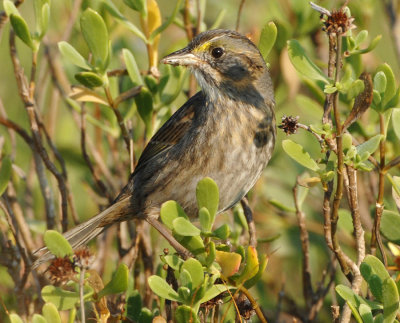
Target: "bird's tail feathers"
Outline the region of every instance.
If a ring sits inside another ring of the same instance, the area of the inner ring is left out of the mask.
[[[129,197],[127,197],[115,203],[97,215],[91,218],[85,222],[80,224],[63,234],[63,235],[75,250],[81,246],[86,244],[105,230],[109,226],[116,222],[120,222],[127,219],[122,215],[126,214],[127,208],[129,204]],[[32,265],[32,269],[34,269],[43,263],[50,260],[55,256],[47,250],[46,246],[35,251],[33,255],[38,255],[39,253],[44,252]]]

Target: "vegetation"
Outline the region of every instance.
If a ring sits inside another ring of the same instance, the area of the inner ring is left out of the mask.
[[[238,319],[280,322],[294,318],[306,322],[321,321],[396,322],[399,316],[400,228],[400,109],[399,96],[400,38],[397,30],[399,11],[395,1],[355,0],[346,2],[322,1],[316,5],[304,0],[287,1],[173,1],[139,0],[63,1],[35,0],[31,2],[4,0],[0,21],[0,50],[3,68],[0,80],[0,251],[0,320],[14,322],[114,321],[139,322],[233,322]],[[193,224],[175,201],[165,202],[159,218],[180,243],[192,252],[193,258],[183,259],[151,228],[139,221],[126,222],[109,229],[86,249],[73,250],[60,233],[97,213],[109,204],[127,181],[143,148],[152,135],[198,87],[185,69],[159,65],[160,58],[185,44],[200,31],[219,27],[237,30],[248,35],[259,47],[270,68],[275,87],[278,139],[273,159],[245,202],[216,217],[220,192],[211,178],[199,181],[196,193],[200,217]],[[45,244],[57,259],[31,272],[34,251]],[[251,208],[257,227],[257,248],[246,216]]]

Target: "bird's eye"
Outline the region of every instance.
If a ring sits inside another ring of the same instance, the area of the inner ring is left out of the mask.
[[[214,58],[219,58],[223,55],[224,51],[222,48],[218,47],[214,48],[213,48],[211,53]]]

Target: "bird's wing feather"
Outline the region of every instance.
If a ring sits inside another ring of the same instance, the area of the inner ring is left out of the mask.
[[[145,164],[157,156],[161,153],[164,153],[170,149],[179,142],[191,126],[195,113],[195,108],[203,106],[204,98],[203,94],[199,92],[188,100],[180,109],[176,111],[173,115],[156,133],[151,139],[140,157],[135,170],[135,173]]]

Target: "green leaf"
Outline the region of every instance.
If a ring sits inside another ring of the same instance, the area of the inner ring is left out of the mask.
[[[249,246],[247,252],[246,264],[242,272],[236,280],[236,283],[239,284],[243,283],[248,280],[252,278],[258,273],[259,269],[259,264],[257,252],[255,248],[256,247]]]
[[[27,24],[25,20],[19,15],[11,14],[10,19],[11,24],[14,30],[16,35],[28,46],[33,50],[35,50],[35,46],[34,46],[30,32]]]
[[[386,82],[385,87],[384,96],[382,104],[384,106],[395,96],[396,92],[396,80],[393,72],[390,66],[386,63],[384,63],[378,67],[378,71],[377,75],[381,73],[385,75]],[[375,87],[375,77],[374,79],[374,89]],[[378,91],[381,92],[382,94],[382,91]]]
[[[373,317],[371,309],[368,305],[362,304],[361,304],[359,308],[359,312],[362,319],[363,323],[373,323]]]
[[[211,266],[215,259],[216,255],[216,250],[215,243],[212,241],[211,240],[208,246],[208,253],[206,259],[206,266],[209,267]]]
[[[211,287],[212,288],[207,289],[207,290],[203,296],[200,301],[200,303],[204,303],[212,299],[222,293],[228,290],[227,286],[226,286],[222,284],[216,284]]]
[[[182,305],[178,307],[175,312],[175,322],[180,323],[188,323],[186,322],[195,323],[200,323],[196,313],[192,310],[192,308],[186,305]]]
[[[192,279],[190,273],[185,269],[181,269],[179,276],[179,280],[181,287],[185,287],[184,294],[181,294],[179,290],[178,291],[178,295],[179,293],[180,297],[186,300],[189,295],[190,297],[190,295],[192,288]]]
[[[363,30],[359,32],[355,39],[356,46],[357,46],[361,45],[367,38],[368,36],[368,32],[367,30]]]
[[[365,86],[363,81],[359,79],[357,79],[351,84],[347,91],[347,97],[349,100],[354,98],[358,95],[363,91]]]
[[[356,145],[357,154],[361,156],[362,155],[366,153],[370,154],[367,157],[373,153],[378,149],[380,141],[384,138],[384,136],[379,134],[371,138],[367,141],[357,146]]]
[[[381,279],[378,275],[374,274],[371,274],[368,280],[368,283],[371,291],[374,296],[378,301],[382,302],[382,289],[383,283]]]
[[[65,290],[59,287],[56,287],[51,285],[47,285],[42,289],[41,294],[43,299],[47,302],[54,304],[58,310],[69,310],[75,307],[75,304],[79,302],[80,299],[79,292],[73,292]]]
[[[342,145],[344,153],[348,153],[347,152],[352,146],[352,136],[348,133],[344,133],[342,136]]]
[[[213,236],[217,237],[218,239],[225,240],[229,237],[230,233],[230,229],[228,225],[225,223],[218,228],[212,232]]]
[[[381,71],[377,73],[376,74],[374,78],[374,89],[378,91],[380,94],[385,93],[386,88],[387,84],[387,80],[386,76],[384,72]]]
[[[58,43],[58,47],[63,57],[69,61],[73,64],[84,69],[90,70],[91,68],[87,62],[79,52],[72,46],[68,43],[64,41],[62,41]]]
[[[204,279],[204,273],[203,268],[200,262],[197,260],[193,258],[188,258],[183,264],[181,268],[181,270],[187,270],[189,273],[191,277],[192,281],[192,286],[193,290],[195,289],[203,283]]]
[[[351,309],[353,315],[357,321],[357,322],[362,323],[362,319],[359,313],[358,313],[357,309],[360,303],[362,303],[366,304],[366,302],[359,296],[355,294],[354,293],[350,288],[344,285],[337,285],[335,288],[336,292],[344,299]]]
[[[210,214],[211,223],[214,223],[215,216],[218,210],[219,198],[219,190],[217,185],[214,180],[208,177],[206,177],[198,182],[196,189],[196,196],[199,210],[203,207],[207,208]]]
[[[128,287],[128,282],[129,270],[127,266],[125,264],[121,263],[114,274],[111,280],[98,294],[98,299],[99,299],[104,296],[112,294],[116,294],[121,293],[126,291]]]
[[[182,236],[199,236],[201,232],[201,231],[188,220],[182,217],[178,217],[172,222],[174,232]]]
[[[249,279],[245,281],[244,286],[248,289],[255,285],[261,278],[267,266],[268,260],[268,258],[265,254],[261,255],[259,262],[258,271],[256,275]]]
[[[58,311],[55,305],[51,303],[47,303],[43,306],[42,311],[43,315],[48,323],[61,323],[61,319]]]
[[[163,257],[164,261],[168,264],[168,266],[175,270],[179,270],[184,261],[176,255],[167,255]]]
[[[83,72],[82,72],[75,74],[75,79],[83,85],[89,88],[93,88],[102,86],[104,85],[104,81],[103,80],[100,76],[95,73],[87,71]]]
[[[147,75],[144,77],[144,81],[147,87],[154,96],[157,93],[158,89],[158,82],[155,77],[154,77],[151,75]]]
[[[34,314],[32,318],[32,323],[48,323],[46,319],[42,315],[38,314]]]
[[[3,3],[4,10],[9,18],[12,15],[20,15],[19,11],[18,10],[12,1],[8,0],[4,0]]]
[[[265,61],[267,61],[267,58],[269,54],[275,43],[277,36],[277,28],[273,21],[269,22],[262,28],[260,36],[259,45],[259,49]]]
[[[0,196],[4,193],[7,188],[9,182],[12,174],[12,164],[11,160],[9,156],[3,156],[0,171],[1,176],[0,177]]]
[[[142,16],[146,16],[147,14],[147,5],[146,0],[123,0],[126,5],[132,9],[139,12]]]
[[[307,55],[304,50],[300,44],[297,40],[288,40],[288,51],[289,57],[292,63],[296,69],[300,74],[302,76],[309,78],[313,80],[320,80],[326,84],[330,84],[329,79],[325,75],[311,60]]]
[[[397,244],[400,244],[400,215],[397,213],[392,211],[386,210],[384,210],[383,215],[381,219],[381,223],[380,230],[385,237],[390,241]]]
[[[24,323],[20,316],[16,314],[10,314],[9,317],[11,323]]]
[[[149,286],[153,292],[159,296],[160,297],[174,301],[176,301],[181,302],[182,300],[179,296],[177,292],[174,290],[172,288],[164,279],[158,276],[154,275],[149,277],[148,282]]]
[[[151,323],[153,322],[153,318],[154,316],[150,309],[144,307],[140,309],[140,313],[138,318],[137,321],[139,323]]]
[[[138,112],[146,127],[146,137],[150,137],[152,133],[152,127],[153,105],[153,100],[152,95],[148,89],[144,87],[143,87],[141,91],[138,95],[135,96],[135,100],[137,107]]]
[[[161,219],[164,224],[171,230],[173,229],[173,222],[176,218],[181,217],[185,219],[189,219],[183,209],[176,201],[170,200],[171,201],[164,202],[161,207],[160,214]]]
[[[126,305],[126,317],[134,321],[138,321],[141,312],[142,306],[141,296],[138,290],[133,290],[127,298]]]
[[[390,276],[385,267],[379,259],[372,255],[368,255],[364,258],[364,262],[368,264],[371,267],[372,273],[379,277],[382,282],[382,289],[381,287],[382,294],[383,312],[384,322],[386,323],[393,322],[396,317],[397,311],[399,308],[399,296],[397,287],[394,281]],[[373,277],[373,275],[370,276]]]
[[[124,60],[128,73],[129,76],[134,85],[142,85],[143,81],[135,59],[133,55],[129,50],[124,48],[122,51],[123,56]]]
[[[73,250],[70,244],[65,238],[64,236],[56,231],[52,230],[47,230],[44,235],[44,241],[46,246],[51,253],[57,257],[73,256]]]
[[[90,51],[93,55],[94,63],[97,67],[104,68],[109,56],[109,41],[108,32],[104,21],[102,17],[95,11],[88,7],[81,16],[80,23],[83,36],[88,46]]]
[[[292,141],[292,140],[287,139],[282,141],[282,146],[284,150],[290,157],[303,166],[314,171],[318,171],[319,170],[319,166],[317,164],[304,149],[302,146]]]
[[[199,219],[201,227],[203,232],[210,232],[213,224],[211,221],[211,217],[209,212],[207,208],[203,207],[199,210]]]

